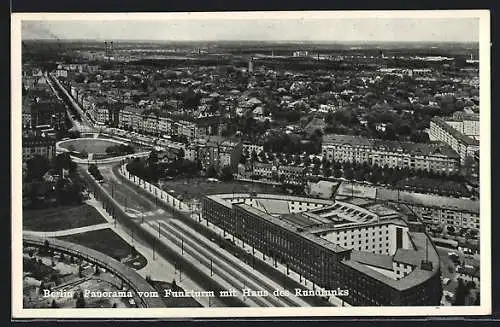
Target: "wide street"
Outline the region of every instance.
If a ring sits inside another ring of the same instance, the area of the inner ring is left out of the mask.
[[[267,307],[294,306],[310,306],[307,302],[295,296],[281,297],[272,295],[274,291],[283,289],[283,286],[257,271],[215,243],[200,234],[179,220],[172,217],[170,213],[163,210],[153,201],[137,193],[137,189],[120,179],[117,171],[112,168],[118,164],[104,164],[98,166],[105,181],[101,185],[127,212],[135,221],[143,223],[143,228],[147,228],[153,233],[159,233],[160,240],[183,255],[190,262],[195,263],[201,269],[227,289],[234,289],[240,291],[246,288],[257,291],[267,291],[270,296],[260,297],[241,297],[247,305]],[[179,267],[179,273],[181,273],[182,267]],[[179,284],[183,286],[181,280]]]

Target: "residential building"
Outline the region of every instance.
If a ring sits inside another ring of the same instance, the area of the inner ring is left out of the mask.
[[[414,170],[422,169],[427,171],[440,172],[451,174],[457,172],[459,168],[459,157],[450,146],[442,142],[421,143],[390,141],[365,138],[356,136],[346,135],[328,134],[323,137],[322,150],[323,156],[330,160],[344,162],[348,161],[373,165],[377,164],[382,167],[386,165],[391,168],[397,167],[402,168],[408,168]]]
[[[23,162],[24,162],[32,158],[36,155],[39,155],[45,157],[50,160],[54,158],[56,154],[56,139],[45,134],[41,133],[31,130],[23,130],[22,147],[22,158]]]
[[[430,123],[429,137],[431,141],[440,141],[449,145],[460,157],[460,163],[463,163],[467,157],[473,157],[475,152],[479,150],[479,140],[461,132],[464,131],[474,133],[479,129],[479,124],[475,121],[469,120],[468,123],[463,122],[449,121],[440,117],[433,117]]]

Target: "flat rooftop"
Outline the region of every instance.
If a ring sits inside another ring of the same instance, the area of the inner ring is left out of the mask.
[[[329,250],[335,253],[351,251],[332,243],[313,234],[308,233],[299,228],[288,220],[286,219],[282,219],[279,217],[275,217],[259,210],[253,207],[243,203],[239,203],[234,205],[240,208],[265,220],[273,224],[285,229],[290,232],[299,235],[304,238]]]
[[[398,280],[389,277],[364,265],[371,265],[383,268],[389,268],[389,262],[387,258],[383,258],[378,255],[373,255],[369,253],[355,253],[353,256],[351,251],[351,260],[342,262],[348,266],[365,274],[370,277],[382,282],[397,290],[402,291],[411,288],[424,282],[434,275],[439,272],[440,263],[438,254],[436,250],[428,239],[425,233],[409,232],[410,239],[413,245],[414,249],[398,249],[393,257],[386,256],[392,261],[408,264],[414,266],[414,270],[405,277]],[[432,266],[430,270],[421,269],[421,262],[427,257]]]
[[[425,233],[409,231],[410,248],[397,250],[394,256],[390,256],[347,249],[317,235],[326,231],[347,229],[384,224],[394,224],[407,226],[402,214],[392,209],[379,204],[372,204],[365,208],[350,203],[298,197],[263,194],[254,195],[254,198],[273,199],[284,201],[292,201],[317,202],[326,205],[321,208],[314,209],[299,213],[276,215],[263,211],[262,208],[240,202],[231,204],[230,200],[249,198],[251,194],[234,194],[234,199],[232,194],[219,194],[206,197],[229,207],[233,206],[254,215],[335,253],[351,252],[351,259],[342,263],[370,277],[380,281],[400,291],[410,288],[424,282],[439,271],[440,264],[439,257],[434,246]],[[393,262],[398,262],[414,266],[413,271],[405,277],[397,280],[369,267],[371,266],[393,271]],[[422,268],[422,261],[427,259],[431,266],[428,270]],[[328,215],[334,211],[335,219],[328,220]]]

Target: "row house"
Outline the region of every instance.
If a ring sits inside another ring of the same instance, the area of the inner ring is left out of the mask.
[[[185,158],[192,161],[199,160],[203,168],[206,169],[211,166],[221,169],[227,166],[231,167],[232,170],[236,172],[241,155],[242,150],[242,146],[241,142],[222,138],[223,137],[216,137],[197,139],[192,142],[186,147]]]
[[[275,163],[271,163],[255,162],[250,164],[250,167],[246,168],[247,172],[249,169],[252,173],[251,174],[265,179],[279,181],[283,183],[288,184],[300,185],[304,183],[306,179],[306,169],[304,166],[282,165]]]
[[[429,226],[442,226],[446,228],[451,225],[455,228],[468,228],[479,231],[480,227],[480,219],[478,202],[473,202],[469,208],[454,208],[446,205],[440,206],[427,206],[415,204],[410,206],[413,212]]]
[[[322,150],[323,156],[332,161],[345,162],[367,163],[370,165],[378,165],[382,167],[386,165],[391,168],[408,168],[414,170],[420,169],[435,172],[443,172],[449,174],[457,172],[459,168],[460,159],[456,152],[448,145],[442,142],[424,143],[401,142],[371,139],[355,136],[330,134],[323,137]]]

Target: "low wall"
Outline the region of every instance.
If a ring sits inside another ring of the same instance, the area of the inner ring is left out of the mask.
[[[126,164],[123,164],[119,170],[120,175],[132,182],[137,186],[148,192],[149,194],[154,196],[166,204],[171,206],[180,211],[185,212],[189,212],[190,210],[189,205],[176,198],[167,192],[161,189],[155,185],[148,182],[134,175],[130,174],[126,168]]]

